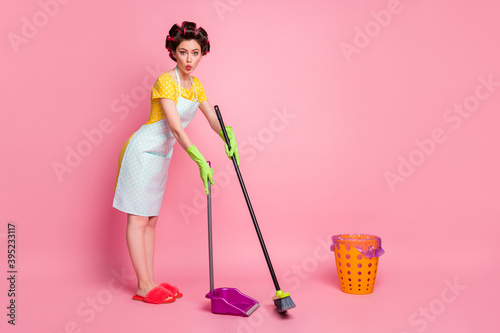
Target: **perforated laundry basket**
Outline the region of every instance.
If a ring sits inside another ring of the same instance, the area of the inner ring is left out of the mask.
[[[364,234],[341,234],[332,237],[333,242],[331,249],[335,255],[336,265],[342,291],[351,294],[368,294],[373,292],[378,266],[378,257],[382,255],[385,251],[381,248],[381,238],[376,236]]]

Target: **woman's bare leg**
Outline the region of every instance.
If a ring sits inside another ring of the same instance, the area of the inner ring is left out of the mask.
[[[146,228],[150,217],[139,216],[130,214],[127,214],[127,223],[126,238],[130,256],[138,281],[136,294],[140,296],[145,296],[149,291],[155,287],[154,283],[150,278],[148,271],[146,244],[145,238]]]
[[[147,270],[150,281],[156,286],[157,285],[154,278],[154,259],[155,237],[155,228],[158,220],[158,216],[149,217],[145,230],[145,242],[146,258]]]

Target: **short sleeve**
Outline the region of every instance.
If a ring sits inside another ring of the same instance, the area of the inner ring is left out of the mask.
[[[151,96],[151,100],[162,98],[173,99],[171,100],[176,100],[176,94],[175,83],[171,77],[168,73],[164,73],[157,79],[152,89]]]
[[[207,98],[204,88],[200,81],[200,80],[195,77],[193,77],[193,82],[194,86],[197,96],[199,103],[201,103],[208,99]]]

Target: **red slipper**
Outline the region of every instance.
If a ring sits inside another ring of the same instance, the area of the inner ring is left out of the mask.
[[[156,304],[164,304],[174,302],[176,298],[174,297],[172,292],[160,286],[157,286],[148,292],[145,297],[140,296],[136,295],[132,297],[133,300],[142,301],[147,303]],[[171,297],[170,300],[166,298]]]
[[[180,298],[184,295],[183,294],[179,292],[179,288],[175,286],[173,286],[167,283],[161,283],[160,286],[161,286],[172,293],[173,294],[175,298]]]

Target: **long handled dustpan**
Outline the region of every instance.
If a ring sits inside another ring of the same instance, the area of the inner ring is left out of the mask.
[[[244,316],[248,316],[254,312],[259,306],[258,301],[242,293],[237,288],[218,288],[214,289],[213,264],[212,226],[211,207],[211,188],[210,181],[208,181],[207,212],[208,210],[208,229],[209,251],[210,288],[210,291],[205,297],[211,300],[211,309],[212,313],[221,314],[227,314]]]

